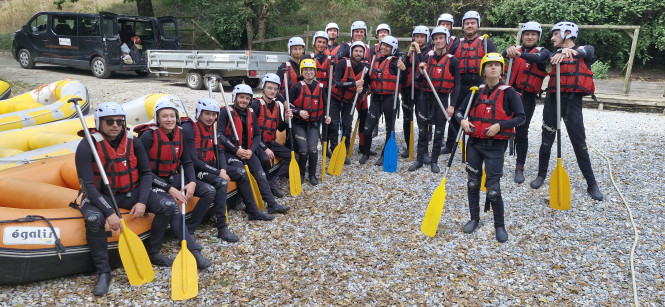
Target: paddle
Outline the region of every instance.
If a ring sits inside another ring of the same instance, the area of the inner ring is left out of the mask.
[[[352,154],[358,128],[360,119],[356,120],[350,144],[347,155],[350,158]],[[356,91],[352,105],[351,112],[350,111],[352,120],[353,118],[357,102],[359,95],[360,94]],[[364,78],[366,74],[369,69],[366,67],[364,67],[362,73],[360,81],[364,80]],[[375,62],[373,58],[371,66]],[[364,94],[362,99],[364,100]],[[362,106],[362,101],[361,104]]]
[[[383,164],[383,171],[392,173],[396,172],[397,168],[398,154],[398,149],[394,135],[394,131],[391,131],[390,137],[387,142],[384,149]],[[397,115],[397,103],[399,92],[401,70],[399,68],[397,71],[396,87],[394,92],[393,103],[393,121],[392,125],[395,126]],[[403,60],[403,55],[398,59],[399,60]]]
[[[262,197],[257,183],[254,177],[250,171],[248,166],[245,160],[241,159],[243,162],[247,175],[249,179],[255,201],[259,210],[262,211],[264,210],[264,206]],[[231,126],[235,137],[238,142],[238,148],[242,149],[241,141],[238,136],[231,112],[226,100],[224,91],[223,86],[220,86],[220,91],[222,94],[223,102],[225,106]]]
[[[425,70],[421,69],[421,71],[426,78],[427,81],[433,93],[433,95],[436,99],[439,105],[442,110],[442,112],[447,121],[450,121],[451,119],[448,115],[440,99],[437,94],[435,87],[434,87],[428,74]],[[450,124],[450,128],[455,129]],[[456,132],[458,131],[453,131]]]
[[[326,167],[327,144],[328,142],[328,131],[329,125],[325,123],[325,118],[329,117],[330,102],[332,82],[332,69],[333,67],[330,55],[328,56],[329,68],[328,91],[327,90],[328,98],[327,96],[326,114],[324,120],[324,125],[325,125],[323,138],[324,140],[323,146],[322,163],[322,183],[325,179]]]
[[[217,169],[221,170],[221,162],[220,158],[218,142],[217,137],[217,118],[213,124],[213,138],[215,150],[215,159]],[[209,98],[213,98],[211,81],[212,77],[208,75],[209,89]],[[228,225],[229,220],[228,213],[228,208],[225,208],[226,217],[226,221]],[[220,87],[222,86],[221,78],[217,80]],[[219,114],[218,117],[219,119]]]
[[[302,189],[299,164],[296,159],[294,149],[293,135],[291,118],[289,116],[288,121],[289,131],[289,135],[291,151],[291,159],[289,167],[289,176],[290,192],[291,196],[295,196],[299,195],[302,191]],[[285,81],[285,88],[286,110],[290,110],[290,106],[288,88],[288,79],[285,71],[284,79]]]
[[[557,114],[557,165],[552,174],[550,181],[550,207],[559,210],[569,210],[571,206],[571,200],[570,181],[569,176],[563,167],[561,161],[561,103],[560,80],[560,64],[557,62],[556,71],[556,92]]]
[[[183,237],[181,244],[181,250],[177,255],[172,265],[171,286],[171,294],[172,300],[183,300],[195,297],[198,295],[198,274],[196,261],[193,255],[187,248],[185,220],[186,211],[185,209],[186,203],[182,201],[181,206]],[[181,187],[185,187],[184,168],[181,164]],[[183,189],[183,194],[185,194]]]
[[[514,58],[510,58],[509,63],[508,69],[506,77],[506,81],[505,83],[510,86],[511,79],[511,75]],[[514,155],[515,145],[514,141],[515,139],[515,135],[512,135],[509,139],[509,145],[508,143],[509,151],[509,155],[512,156]]]
[[[445,186],[447,179],[447,175],[451,167],[455,154],[457,148],[457,144],[462,135],[462,128],[457,131],[456,143],[453,146],[444,176],[439,186],[435,190],[431,198],[421,226],[421,231],[426,235],[431,237],[435,236],[440,220],[445,203],[446,193]],[[465,111],[464,118],[466,118],[470,110],[474,95],[478,88],[479,87],[474,86],[469,89],[473,92],[472,93]]]
[[[411,113],[412,113],[410,122],[409,145],[408,143],[409,156],[407,160],[412,161],[414,157],[414,125],[413,118],[414,118],[413,114],[415,110],[415,71],[415,50],[412,54],[413,59],[411,61],[411,102],[412,108]]]
[[[72,98],[67,101],[73,103],[75,107],[88,143],[95,159],[98,168],[103,181],[107,189],[116,213],[120,219],[122,224],[122,229],[118,244],[118,249],[122,263],[127,275],[130,284],[136,286],[150,282],[156,277],[151,263],[144,245],[138,236],[128,228],[121,214],[112,189],[105,171],[100,159],[94,143],[88,129],[79,104],[80,98]]]

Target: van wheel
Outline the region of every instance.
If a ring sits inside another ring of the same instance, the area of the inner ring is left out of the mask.
[[[111,71],[109,70],[103,57],[95,57],[91,62],[91,70],[93,75],[98,78],[103,79],[109,78],[111,74]]]
[[[219,87],[220,85],[218,81],[217,81],[219,77],[222,77],[217,73],[210,73],[206,75],[212,77],[212,82],[211,80],[212,86],[212,91],[215,92],[215,91],[219,91],[220,88]],[[208,81],[206,78],[204,81],[204,85],[207,90],[209,86]]]
[[[203,85],[204,85],[203,78],[200,72],[196,71],[189,71],[187,74],[186,79],[186,83],[189,88],[194,90],[198,90],[202,89]]]
[[[19,50],[17,58],[18,58],[20,66],[25,69],[31,69],[35,67],[35,64],[30,53],[27,49],[22,49],[20,50]]]

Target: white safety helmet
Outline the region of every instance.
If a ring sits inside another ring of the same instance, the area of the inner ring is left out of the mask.
[[[253,92],[250,86],[246,84],[239,84],[234,87],[234,88],[232,92],[232,99],[233,103],[235,103],[237,94],[246,94],[250,95],[250,98],[253,97]]]
[[[366,52],[366,44],[361,41],[355,41],[350,45],[349,52],[349,58],[352,58],[353,54],[353,49],[358,46],[362,47],[363,49],[363,54],[367,53]]]
[[[288,44],[288,54],[291,55],[291,47],[294,46],[303,46],[303,48],[307,48],[306,47],[304,40],[300,37],[293,37],[289,39]]]
[[[433,40],[435,35],[440,34],[445,34],[446,36],[446,44],[448,44],[450,40],[450,33],[448,29],[446,27],[442,26],[438,26],[434,28],[431,33],[432,40]]]
[[[520,41],[522,41],[522,35],[523,35],[525,31],[533,31],[538,32],[538,41],[539,41],[542,35],[542,29],[541,25],[537,22],[533,21],[529,21],[523,25],[521,30],[520,31]]]
[[[365,31],[365,37],[367,34],[367,27],[364,21],[354,21],[351,25],[351,32],[353,35],[353,31],[359,29],[361,29]]]
[[[196,119],[198,119],[203,111],[209,111],[217,113],[219,113],[220,109],[219,104],[215,99],[209,98],[200,98],[196,105]]]
[[[476,11],[467,11],[463,16],[462,21],[462,25],[464,25],[465,20],[468,19],[477,19],[478,25],[479,28],[481,24],[481,19],[480,14]]]
[[[389,25],[385,23],[382,23],[377,26],[375,33],[375,38],[378,38],[378,32],[381,30],[386,30],[388,31],[388,35],[391,35],[391,30]]]
[[[570,38],[577,38],[579,32],[579,28],[578,27],[575,23],[568,21],[562,21],[555,24],[552,29],[552,33],[557,30],[561,31],[560,32],[560,35],[564,40]],[[565,36],[565,31],[570,31],[569,35]]]
[[[420,25],[415,27],[412,33],[412,39],[415,40],[415,35],[418,34],[423,34],[427,36],[427,41],[429,41],[430,35],[430,31],[428,27],[423,25]]]
[[[454,25],[454,16],[448,13],[444,13],[439,16],[437,21],[436,26],[440,26],[439,25],[441,21],[446,21],[450,22],[453,27]]]
[[[95,124],[97,129],[99,130],[101,126],[100,125],[100,120],[102,117],[113,116],[121,116],[126,117],[126,113],[120,104],[116,102],[105,102],[97,106],[94,113]]]
[[[327,42],[328,40],[329,42],[329,37],[326,32],[322,31],[318,31],[314,34],[312,42],[312,46],[315,46],[316,39],[319,38],[325,38]]]
[[[337,23],[331,22],[332,23],[328,23],[325,28],[325,32],[327,33],[329,29],[336,29],[338,32],[339,34],[339,25],[338,27]]]
[[[159,126],[158,115],[159,111],[163,109],[172,109],[175,111],[176,117],[176,121],[177,125],[180,125],[180,116],[178,107],[172,102],[170,101],[163,101],[158,103],[155,107],[154,112],[154,120],[156,125]]]
[[[381,43],[383,44],[387,44],[391,46],[392,46],[391,55],[393,55],[395,54],[398,47],[398,42],[396,38],[392,36],[389,35],[384,37]]]
[[[261,89],[264,89],[265,85],[266,82],[270,82],[274,83],[278,85],[278,87],[281,86],[281,78],[277,75],[273,73],[267,73],[262,79],[261,85]]]

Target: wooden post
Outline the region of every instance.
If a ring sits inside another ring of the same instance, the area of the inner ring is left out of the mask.
[[[307,29],[305,33],[304,32],[305,40],[305,53],[307,49],[307,46],[309,46],[309,33],[308,35],[310,28],[309,23],[307,26]]]
[[[637,27],[634,31],[631,48],[627,65],[627,68],[625,77],[623,90],[623,94],[628,94],[629,90],[629,86],[635,54],[636,51],[637,41],[639,34],[640,27]]]

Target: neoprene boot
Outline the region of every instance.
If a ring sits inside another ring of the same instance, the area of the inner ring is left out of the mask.
[[[199,250],[192,250],[191,252],[195,259],[197,264],[197,267],[199,270],[203,270],[211,266],[213,263],[212,261],[204,257]]]
[[[530,185],[533,189],[537,189],[541,187],[544,181],[544,177],[540,176],[537,176],[530,184]]]
[[[228,227],[224,227],[220,229],[218,229],[218,232],[217,237],[223,240],[224,241],[229,242],[231,243],[236,242],[239,240],[237,236],[228,229]]]
[[[309,155],[308,161],[309,160],[308,164],[309,178],[310,184],[314,186],[318,185],[318,181],[316,177],[316,171],[317,165],[318,155],[311,153]]]
[[[275,197],[280,198],[284,197],[284,193],[280,190],[279,185],[280,177],[276,175],[269,183],[270,187],[272,193]]]
[[[517,164],[515,169],[514,182],[517,183],[521,184],[522,183],[525,181],[524,172],[524,165],[520,164]]]
[[[508,236],[507,232],[503,226],[501,226],[495,228],[496,236],[496,240],[501,243],[505,242],[508,240]]]
[[[464,225],[463,230],[464,233],[469,234],[470,234],[476,231],[482,225],[479,220],[474,220],[472,219]]]
[[[587,191],[590,196],[595,200],[602,201],[603,199],[603,194],[601,193],[599,188],[597,184],[593,184],[589,186],[588,185]]]
[[[440,169],[437,163],[438,162],[433,162],[430,164],[432,173],[439,173],[440,171]]]
[[[359,162],[360,165],[364,164],[368,161],[369,157],[368,155],[363,154],[360,159]]]
[[[159,253],[150,254],[149,257],[150,260],[153,265],[168,267],[172,265],[173,261],[172,259],[167,258],[160,253],[158,252]]]
[[[269,221],[274,219],[274,216],[271,214],[264,213],[260,211],[257,211],[257,212],[249,214],[248,215],[248,219],[250,220],[254,220]]]
[[[101,273],[103,274],[99,274],[98,280],[94,288],[93,293],[96,296],[101,296],[105,295],[108,291],[111,279],[111,274],[109,273]]]
[[[415,161],[408,169],[408,171],[414,171],[422,167],[423,166],[423,162],[419,161]]]
[[[268,205],[268,209],[267,210],[269,214],[271,214],[278,213],[283,214],[289,211],[291,207],[287,206],[283,206],[276,203],[272,204],[274,205]]]

